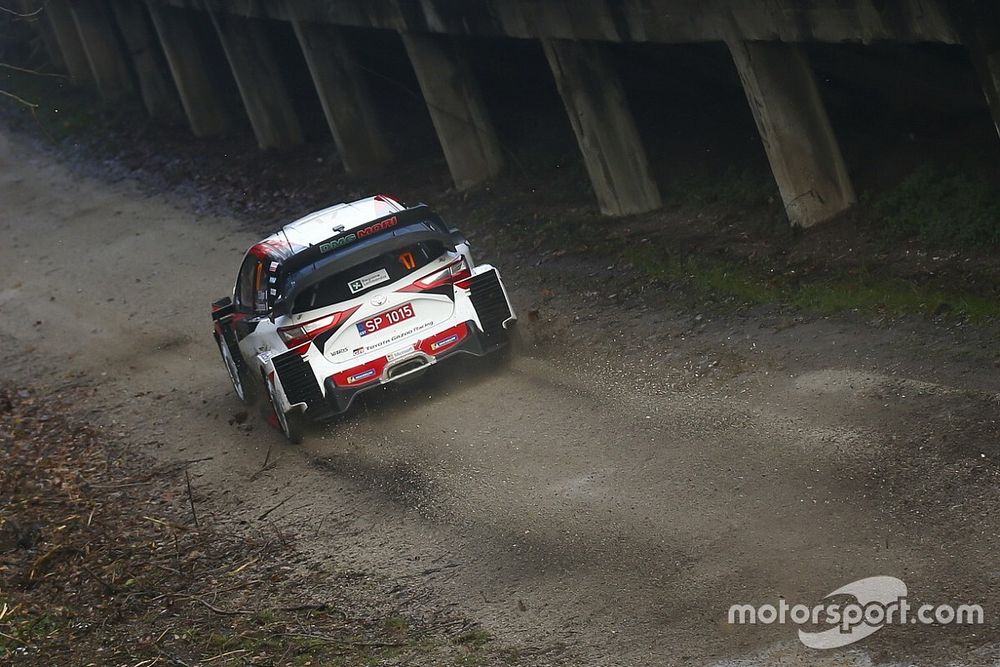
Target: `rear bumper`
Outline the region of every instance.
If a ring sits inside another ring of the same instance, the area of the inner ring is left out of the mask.
[[[312,419],[319,420],[330,418],[348,410],[357,396],[364,392],[392,382],[408,374],[392,375],[386,372],[393,370],[391,365],[383,371],[377,378],[357,386],[340,386],[332,376],[326,379],[323,387],[325,396],[322,406],[314,406],[320,409],[314,411],[311,406],[307,413]],[[425,362],[414,367],[412,372],[423,370],[444,360],[463,354],[468,354],[479,357],[486,356],[506,346],[509,339],[505,332],[487,336],[470,320],[465,323],[468,329],[467,335],[460,341],[448,349],[437,354],[424,354],[418,356]],[[408,362],[403,360],[398,366],[402,366]],[[410,360],[417,359],[411,356]]]
[[[479,265],[471,277],[455,283],[454,292],[455,310],[453,318],[427,333],[410,347],[382,356],[359,361],[347,368],[342,365],[332,365],[309,355],[291,351],[270,358],[264,370],[265,374],[273,372],[276,389],[289,410],[304,406],[306,415],[314,420],[321,420],[345,412],[359,394],[410,374],[419,372],[440,361],[460,354],[485,356],[505,346],[509,339],[507,327],[516,318],[498,272],[490,265]]]

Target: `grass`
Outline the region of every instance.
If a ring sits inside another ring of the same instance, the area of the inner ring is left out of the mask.
[[[668,203],[679,206],[701,207],[715,204],[743,208],[752,208],[765,206],[780,201],[776,185],[766,165],[757,168],[730,166],[719,171],[691,170],[675,176],[670,183]]]
[[[479,648],[483,646],[494,639],[488,631],[481,629],[473,629],[465,632],[452,640],[454,644],[464,645],[474,648]]]
[[[956,249],[1000,246],[1000,188],[979,170],[969,166],[952,168],[931,164],[916,169],[896,187],[880,195],[867,197],[863,204],[867,204],[875,215],[875,221],[891,238],[916,238],[936,246]]]
[[[830,314],[847,311],[898,316],[915,314],[928,317],[943,316],[978,321],[1000,317],[1000,300],[944,290],[928,285],[920,285],[906,280],[864,272],[855,274],[827,274],[816,276],[779,275],[749,263],[729,259],[694,256],[680,256],[643,244],[623,251],[623,255],[642,273],[655,281],[684,284],[704,294],[718,296],[744,304],[777,303],[820,314]]]

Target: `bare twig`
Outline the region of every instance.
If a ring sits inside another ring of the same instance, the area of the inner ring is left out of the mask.
[[[6,63],[0,62],[0,67],[15,71],[39,76],[43,76],[59,78],[69,78],[65,75],[57,73],[44,72],[34,69],[24,68]]]
[[[265,520],[271,513],[279,508],[289,501],[292,498],[299,494],[297,492],[292,494],[291,494],[278,503],[267,510],[257,518],[260,520]]]
[[[178,595],[177,597],[181,599],[187,599],[196,601],[202,604],[209,609],[217,614],[231,616],[248,614],[252,614],[253,612],[249,610],[226,610],[215,606],[198,596]]]
[[[0,95],[7,97],[12,99],[33,111],[38,108],[39,108],[39,104],[32,103],[14,94],[4,90],[0,90]]]
[[[269,444],[266,454],[264,462],[261,468],[250,476],[250,481],[254,481],[262,474],[268,470],[274,467],[275,463],[270,461],[271,451],[271,445]]]
[[[116,588],[90,569],[89,567],[82,563],[80,563],[80,567],[89,575],[101,584],[109,594],[113,594],[117,592]]]
[[[200,661],[203,663],[208,663],[229,656],[234,656],[240,654],[246,653],[248,649],[238,649],[230,651]]]
[[[19,18],[31,18],[39,15],[43,10],[41,7],[32,12],[28,13],[23,13],[1,6],[0,7],[0,13],[5,13],[13,16]]]
[[[200,527],[195,507],[195,502],[193,496],[192,488],[189,475],[187,469],[185,469],[185,475],[187,490],[194,521],[196,527]]]
[[[326,635],[307,633],[280,633],[285,637],[309,639],[326,642],[343,647],[385,648],[401,647],[411,645],[407,642],[369,641],[354,641]]]

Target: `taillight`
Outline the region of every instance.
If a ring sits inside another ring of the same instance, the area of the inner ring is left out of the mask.
[[[317,336],[328,331],[335,330],[357,311],[360,306],[356,306],[351,309],[335,313],[293,326],[277,328],[278,334],[288,348],[292,349],[310,341]]]
[[[409,286],[400,290],[409,292],[418,291],[423,291],[450,284],[471,276],[471,272],[464,256],[448,265],[441,270],[418,280]]]

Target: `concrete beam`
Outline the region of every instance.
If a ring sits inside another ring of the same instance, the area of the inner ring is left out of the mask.
[[[151,117],[166,121],[176,121],[181,119],[181,109],[175,88],[157,38],[144,5],[132,0],[112,0],[112,9],[116,18],[133,63],[143,101]]]
[[[871,42],[889,40],[913,43],[930,42],[959,43],[943,0],[827,0],[813,3],[800,0],[565,0],[481,0],[461,2],[454,0],[297,0],[287,2],[249,2],[245,0],[199,0],[214,11],[245,16],[288,19],[292,13],[302,20],[347,26],[413,32],[474,36],[638,42],[682,43],[726,40],[733,21],[739,24],[743,39],[794,42]],[[191,0],[157,0],[179,6],[191,5]]]
[[[453,40],[436,36],[403,33],[402,38],[419,83],[456,188],[465,189],[496,177],[502,168],[503,160],[498,140],[479,88],[465,54]]]
[[[71,0],[71,9],[83,47],[99,92],[105,101],[113,101],[134,90],[131,73],[122,46],[119,41],[111,15],[106,6],[98,0]]]
[[[206,51],[198,32],[192,28],[193,19],[187,10],[166,7],[151,1],[147,6],[188,121],[194,135],[198,137],[209,137],[224,134],[230,127],[230,117],[218,87],[212,79]]]
[[[69,0],[45,0],[45,11],[62,55],[66,70],[72,83],[80,85],[93,81],[90,65],[85,51],[70,7]]]
[[[311,74],[316,89],[346,171],[352,174],[372,173],[391,160],[391,154],[363,73],[357,65],[341,29],[335,26],[293,20],[292,24]]]
[[[223,46],[259,146],[263,149],[271,148],[282,149],[300,144],[304,141],[302,129],[268,40],[265,28],[259,19],[246,19],[234,16],[213,16],[212,20]]]
[[[854,204],[856,197],[838,144],[817,87],[814,74],[800,46],[776,42],[750,42],[733,38],[728,43],[790,222],[801,227],[808,227],[828,219]]]
[[[607,215],[617,216],[640,213],[659,208],[662,204],[659,192],[651,173],[645,151],[627,102],[619,75],[601,43],[558,40],[544,40],[544,50],[578,142],[601,212]]]

